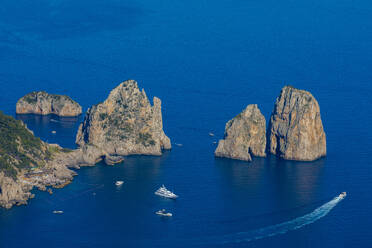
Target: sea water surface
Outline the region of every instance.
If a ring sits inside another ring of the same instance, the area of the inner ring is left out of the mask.
[[[15,102],[26,93],[36,90],[68,95],[80,103],[84,109],[105,99],[112,88],[127,79],[135,79],[150,97],[157,96],[162,99],[165,131],[175,145],[161,157],[143,156],[129,156],[123,163],[113,166],[102,165],[79,169],[73,183],[53,194],[35,191],[36,196],[28,205],[0,211],[0,247],[275,247],[370,247],[372,242],[371,154],[372,32],[372,1],[336,0],[281,0],[192,0],[186,1],[164,0],[153,1],[145,0],[2,0],[0,6],[0,110],[25,121],[30,129],[43,140],[73,149],[77,127],[83,118],[60,118],[53,116],[15,115]],[[251,103],[257,103],[268,121],[280,89],[287,84],[312,92],[319,102],[327,140],[327,157],[313,162],[282,161],[273,156],[254,158],[252,163],[214,158],[215,142],[223,136],[225,123]],[[181,196],[175,201],[157,197],[153,192],[163,184]],[[153,213],[164,207],[175,215],[171,218],[160,218]],[[344,200],[335,203],[332,199],[344,190],[349,194]],[[124,180],[121,188],[114,185],[115,180]],[[52,210],[64,210],[64,215],[54,215]]]

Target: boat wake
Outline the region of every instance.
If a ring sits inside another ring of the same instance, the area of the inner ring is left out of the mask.
[[[292,220],[278,224],[250,231],[237,233],[236,234],[226,235],[219,237],[213,239],[213,242],[222,244],[233,243],[248,242],[256,240],[274,236],[287,233],[287,232],[298,229],[315,222],[325,216],[341,201],[346,197],[346,193],[343,193],[316,209],[310,213]]]

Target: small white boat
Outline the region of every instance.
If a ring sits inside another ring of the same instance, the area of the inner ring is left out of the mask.
[[[56,134],[56,130],[55,132],[54,130],[50,133],[55,134]]]
[[[346,197],[347,193],[345,192],[343,192],[338,196],[343,199],[344,198]]]
[[[56,214],[62,214],[64,212],[60,210],[54,210],[53,213]]]
[[[175,199],[179,197],[171,191],[170,191],[163,185],[154,193],[157,195],[167,198]]]
[[[115,184],[116,186],[120,186],[125,182],[123,181],[116,181]]]
[[[174,144],[177,146],[182,147],[183,145],[184,144],[176,143]]]
[[[215,137],[215,134],[211,132],[209,132],[209,136],[213,137],[214,135]]]
[[[161,216],[168,217],[172,217],[172,213],[166,212],[166,210],[164,209],[157,211],[156,214]]]

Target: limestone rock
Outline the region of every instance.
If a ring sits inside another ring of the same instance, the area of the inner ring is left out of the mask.
[[[116,156],[106,155],[104,159],[104,162],[108,165],[112,165],[120,163],[124,160],[124,157],[120,156]]]
[[[277,98],[273,112],[271,116],[269,130],[269,149],[272,154],[276,154],[284,159],[291,160],[312,161],[326,155],[326,136],[323,127],[318,103],[311,93],[303,90],[296,89],[290,86],[287,86],[282,89],[279,97]]]
[[[29,189],[21,184],[16,182],[12,177],[8,177],[2,172],[0,172],[0,206],[7,208],[11,207],[15,204],[26,204],[27,200],[27,199],[31,197],[31,193],[27,191],[29,190]]]
[[[78,103],[74,101],[68,96],[60,95],[49,94],[43,91],[38,92],[33,92],[26,95],[19,99],[16,106],[16,114],[38,114],[42,115],[55,114],[59,116],[69,117],[81,115],[82,111],[82,107]]]
[[[78,168],[80,168],[80,166],[93,166],[104,158],[105,154],[102,150],[93,145],[84,145],[84,146],[66,153],[61,153],[57,156],[56,156],[52,162],[53,163],[57,165],[59,164],[63,165],[67,167]]]
[[[217,148],[215,151],[215,156],[220,157],[224,157],[248,161],[252,160],[251,156],[258,156],[262,157],[266,156],[265,149],[266,151],[266,122],[265,118],[261,113],[256,104],[252,104],[247,106],[245,110],[227,123],[225,129],[224,139],[220,140]]]
[[[161,102],[159,98],[154,97],[152,107],[149,101],[144,90],[140,91],[135,80],[129,80],[122,83],[111,91],[107,99],[102,103],[92,106],[88,111],[82,124],[80,125],[76,139],[76,143],[83,149],[88,145],[93,146],[97,149],[100,156],[124,156],[133,154],[156,155],[161,155],[163,149],[171,149],[170,139],[166,136],[163,130],[161,107]]]
[[[59,154],[64,153],[62,148],[57,145],[51,145],[46,143],[35,137],[22,121],[13,119],[13,117],[5,115],[0,111],[0,203],[0,207],[9,208],[14,205],[26,204],[28,199],[33,196],[30,192],[34,186],[44,191],[48,185],[59,185],[71,180],[76,173],[69,169],[63,164],[53,162],[55,157]]]

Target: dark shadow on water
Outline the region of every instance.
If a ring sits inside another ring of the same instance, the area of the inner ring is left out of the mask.
[[[321,195],[322,189],[325,185],[322,180],[325,158],[310,162],[288,161],[278,158],[269,154],[266,158],[253,158],[253,162],[247,162],[221,158],[215,158],[215,165],[220,171],[224,186],[232,196],[240,191],[236,201],[239,203],[239,195],[246,197],[247,206],[251,207],[254,211],[233,219],[223,219],[217,222],[221,224],[234,223],[245,223],[249,226],[261,226],[273,224],[303,215],[329,200],[336,195],[331,195],[325,199]],[[261,206],[269,206],[267,208]]]

